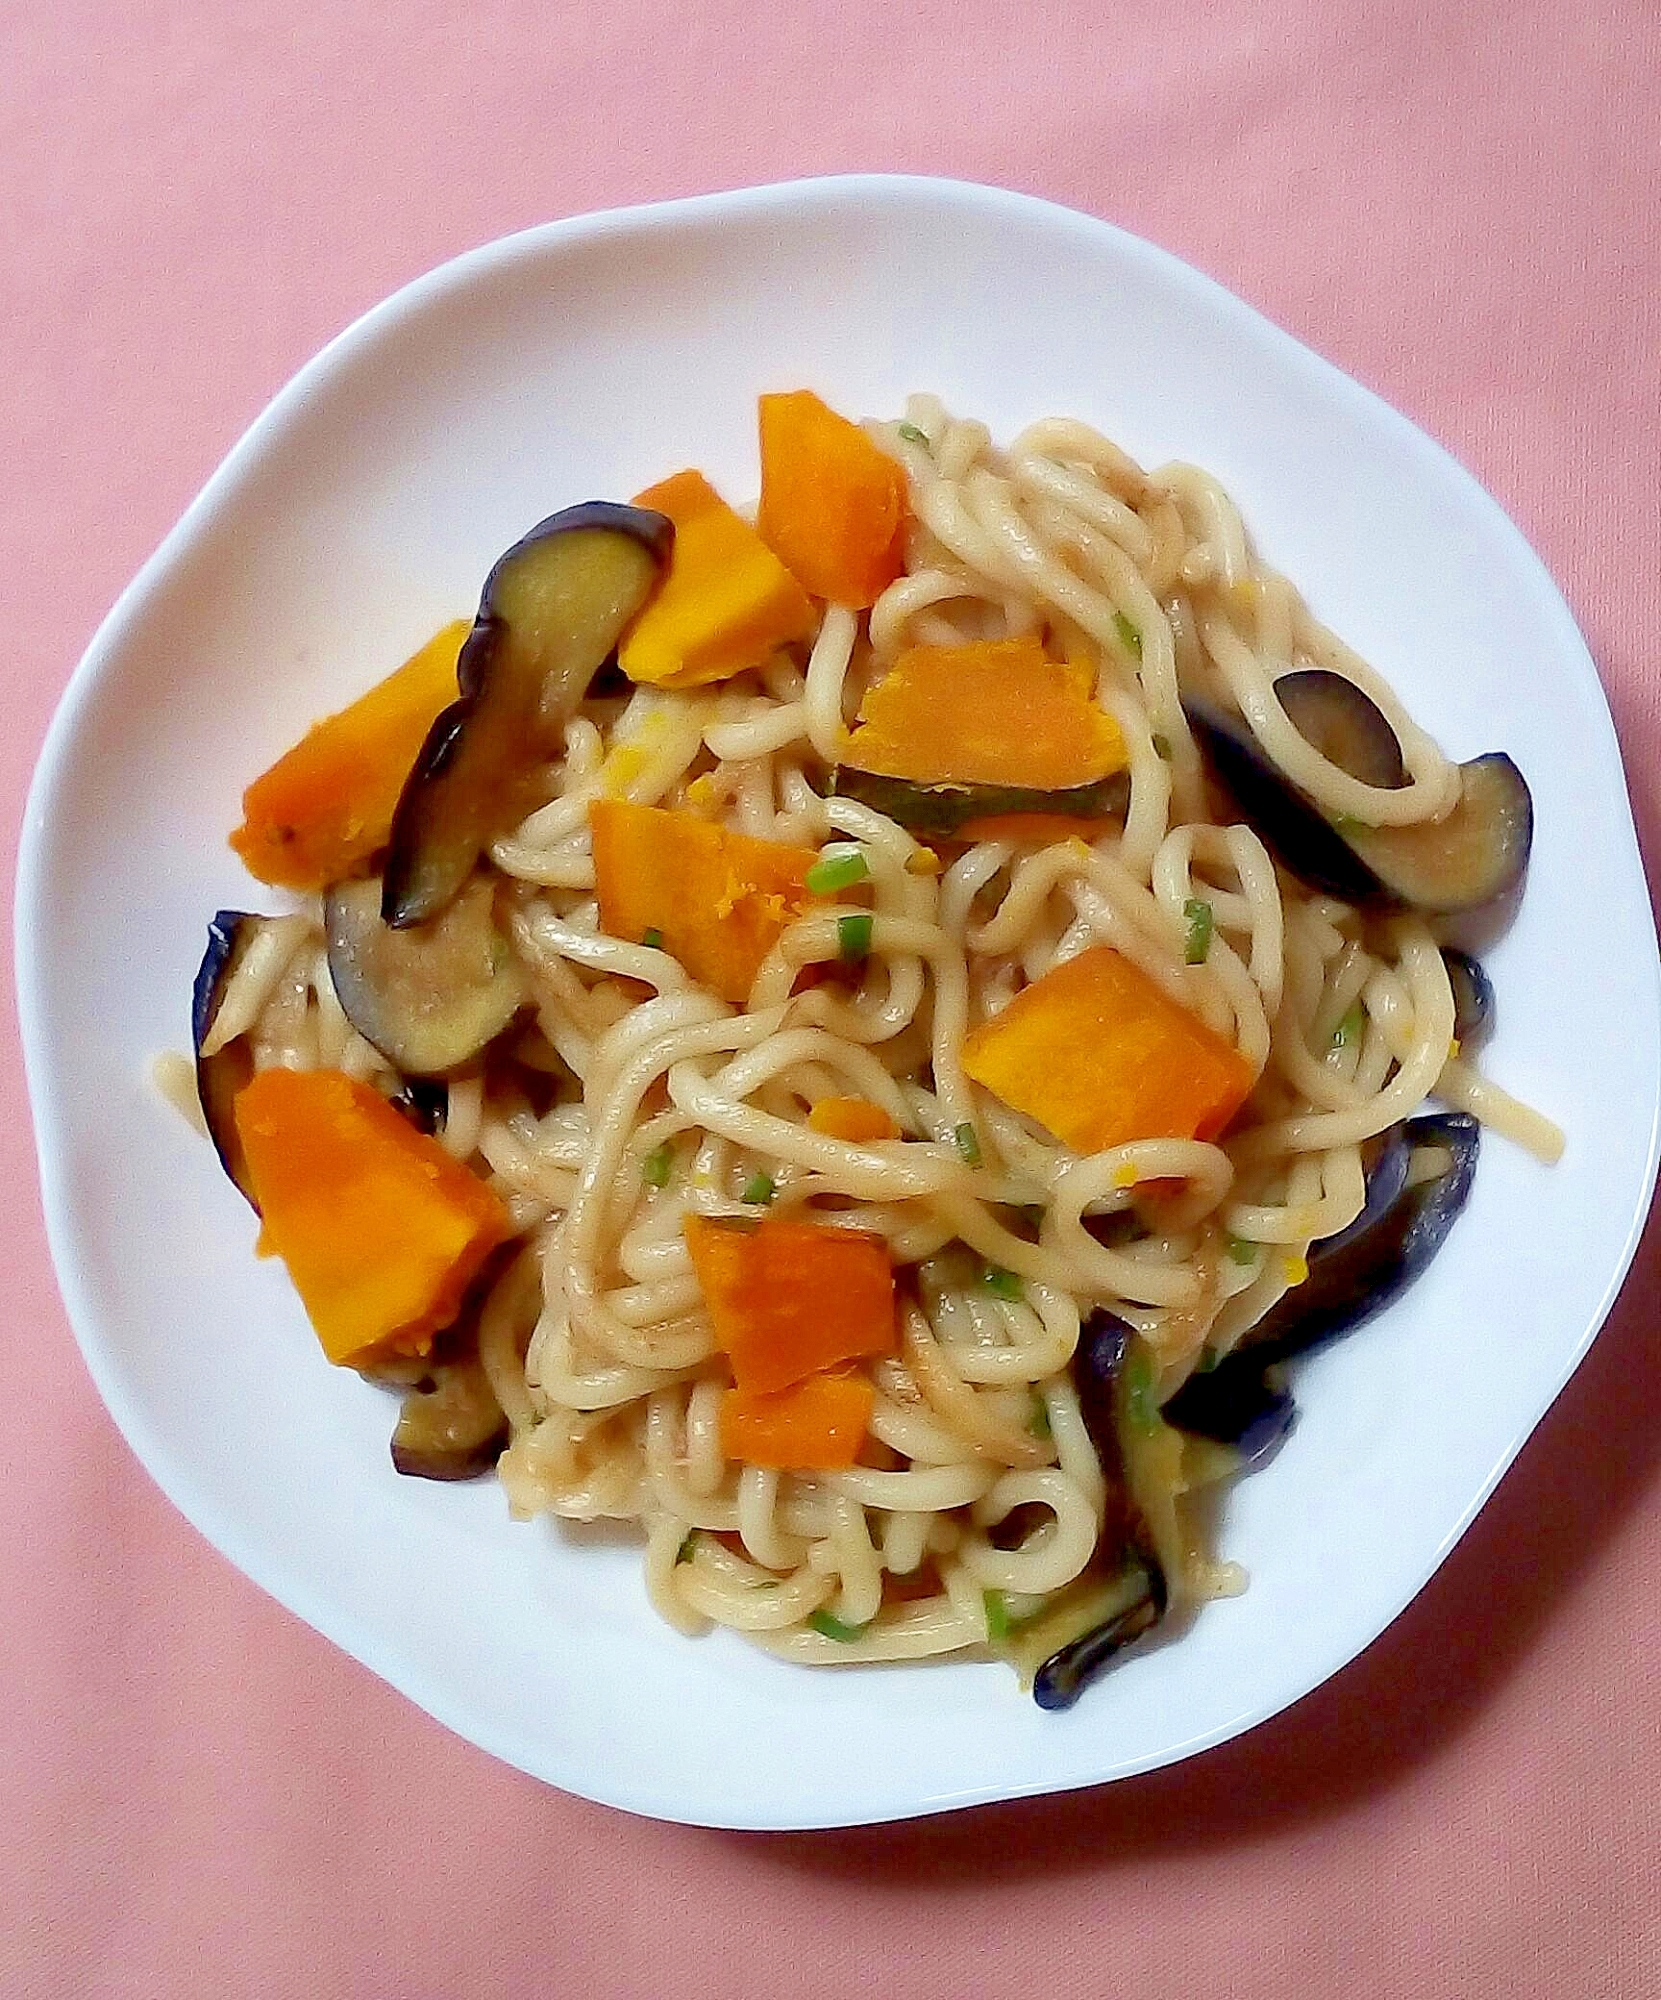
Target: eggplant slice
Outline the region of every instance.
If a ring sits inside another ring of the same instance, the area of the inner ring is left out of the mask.
[[[396,929],[428,921],[443,912],[461,891],[485,847],[542,802],[541,769],[562,750],[563,729],[629,622],[644,605],[667,563],[675,531],[662,514],[607,502],[588,502],[543,520],[498,560],[485,583],[476,620],[457,661],[460,699],[437,718],[404,787],[393,817],[383,888],[382,915]]]
[[[1083,1625],[1039,1664],[1033,1682],[1034,1701],[1047,1711],[1068,1708],[1126,1647],[1155,1627],[1167,1611],[1169,1592],[1165,1567],[1137,1491],[1131,1377],[1133,1332],[1124,1321],[1102,1308],[1092,1312],[1082,1329],[1072,1368],[1082,1413],[1108,1487],[1101,1546],[1107,1551],[1108,1573],[1068,1600],[1063,1612]],[[1036,1630],[1048,1633],[1052,1620],[1046,1615]]]
[[[396,1471],[404,1476],[456,1482],[480,1476],[492,1468],[508,1440],[509,1426],[485,1370],[475,1352],[435,1362],[405,1394],[391,1442],[391,1458]]]
[[[1442,955],[1449,977],[1455,1004],[1454,1036],[1465,1056],[1477,1053],[1492,1033],[1495,1013],[1495,998],[1492,984],[1479,960],[1467,953],[1449,946],[1443,949]]]
[[[1308,1353],[1359,1327],[1397,1299],[1433,1259],[1469,1196],[1479,1149],[1479,1126],[1467,1113],[1447,1112],[1424,1115],[1392,1128],[1369,1171],[1363,1211],[1347,1229],[1310,1248],[1308,1280],[1289,1290],[1214,1369],[1193,1374],[1164,1406],[1163,1417],[1180,1429],[1236,1446],[1259,1463],[1290,1429],[1294,1415],[1291,1398],[1266,1371],[1294,1356]],[[1425,1152],[1443,1155],[1439,1171],[1416,1177]]]
[[[1278,860],[1307,886],[1360,907],[1409,907],[1431,916],[1462,915],[1498,904],[1518,891],[1526,869],[1532,840],[1532,800],[1516,764],[1503,753],[1490,753],[1460,765],[1461,787],[1455,807],[1441,821],[1386,827],[1331,822],[1281,770],[1243,720],[1191,699],[1184,710],[1213,771]],[[1382,789],[1397,789],[1406,777],[1394,731],[1370,698],[1341,676],[1312,670],[1282,676],[1273,684],[1290,721],[1316,750],[1353,777]]]
[[[486,876],[477,873],[435,919],[407,929],[395,929],[382,920],[382,884],[373,878],[341,883],[328,893],[324,913],[330,974],[335,993],[353,1026],[405,1075],[439,1077],[469,1061],[507,1027],[529,997],[525,975],[494,919],[494,888]]]
[[[261,919],[241,911],[221,910],[209,921],[207,946],[195,977],[192,998],[192,1031],[197,1093],[208,1133],[226,1174],[255,1210],[259,1213],[233,1111],[234,1098],[254,1075],[253,1055],[245,1037],[240,1037],[208,1056],[202,1052],[217,1017],[230,978]]]

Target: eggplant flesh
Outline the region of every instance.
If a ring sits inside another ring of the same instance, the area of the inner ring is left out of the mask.
[[[1129,800],[1129,774],[1121,772],[1085,785],[1054,790],[982,784],[924,783],[840,765],[832,775],[831,792],[870,806],[915,833],[948,838],[975,821],[1016,816],[1040,816],[1095,820],[1124,814]]]
[[[194,979],[192,998],[192,1031],[197,1093],[208,1134],[226,1174],[255,1210],[259,1211],[233,1111],[235,1097],[254,1075],[253,1055],[244,1036],[205,1056],[202,1051],[215,1023],[230,978],[260,919],[241,911],[221,910],[209,921],[207,946]]]
[[[486,579],[477,616],[457,662],[460,699],[437,718],[405,784],[392,819],[381,914],[398,929],[431,920],[458,896],[488,843],[515,825],[543,799],[542,768],[561,751],[564,726],[656,584],[667,562],[675,531],[665,515],[608,502],[589,502],[543,520],[499,559]]]
[[[1296,731],[1330,762],[1362,782],[1379,789],[1399,789],[1407,783],[1407,775],[1398,738],[1388,719],[1365,692],[1342,676],[1324,669],[1307,669],[1281,675],[1273,682],[1273,693]]]
[[[1434,1257],[1469,1197],[1479,1148],[1478,1122],[1461,1112],[1425,1114],[1392,1129],[1369,1171],[1363,1211],[1347,1229],[1309,1249],[1309,1279],[1288,1291],[1212,1370],[1194,1373],[1164,1405],[1163,1416],[1177,1428],[1233,1445],[1258,1464],[1283,1440],[1296,1416],[1291,1396],[1267,1372],[1279,1363],[1314,1350],[1359,1327],[1399,1297]],[[1424,1148],[1447,1155],[1442,1171],[1414,1180],[1415,1160]]]
[[[1046,1710],[1065,1709],[1132,1643],[1157,1626],[1169,1606],[1168,1578],[1137,1490],[1126,1439],[1131,1425],[1130,1376],[1132,1329],[1106,1309],[1096,1309],[1084,1323],[1072,1369],[1084,1422],[1096,1449],[1108,1490],[1102,1538],[1111,1569],[1106,1596],[1082,1600],[1091,1622],[1044,1659],[1033,1679],[1034,1702]]]
[[[475,1353],[432,1363],[422,1378],[407,1389],[391,1442],[391,1458],[396,1471],[405,1476],[457,1482],[479,1476],[493,1467],[508,1439],[509,1426],[483,1366]]]
[[[372,878],[338,884],[326,898],[324,916],[330,974],[337,998],[355,1028],[404,1074],[425,1077],[445,1075],[474,1057],[508,1026],[529,997],[525,976],[495,921],[494,890],[487,876],[476,873],[457,897],[429,922],[396,930],[381,919],[382,885]]]
[[[1279,861],[1309,887],[1360,907],[1409,907],[1431,916],[1454,916],[1489,908],[1515,893],[1526,871],[1532,840],[1532,800],[1521,773],[1505,753],[1489,753],[1460,765],[1460,795],[1441,821],[1380,827],[1332,822],[1287,778],[1243,721],[1192,698],[1184,710],[1214,773]],[[1290,684],[1310,681],[1304,673],[1284,676],[1274,684],[1291,720],[1321,754],[1362,781],[1393,790],[1400,782],[1380,783],[1401,764],[1382,755],[1376,727],[1390,728],[1371,700],[1339,676],[1322,673],[1317,694],[1283,697]]]

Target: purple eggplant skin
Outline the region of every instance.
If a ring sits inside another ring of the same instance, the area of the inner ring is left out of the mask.
[[[1057,1650],[1036,1670],[1032,1696],[1039,1707],[1051,1711],[1068,1708],[1127,1646],[1157,1625],[1168,1607],[1168,1583],[1149,1530],[1131,1490],[1123,1444],[1131,1328],[1107,1309],[1096,1309],[1086,1319],[1073,1360],[1073,1374],[1084,1422],[1096,1449],[1108,1491],[1102,1539],[1125,1576],[1141,1578],[1123,1608]]]
[[[1480,961],[1469,953],[1450,946],[1441,951],[1455,1001],[1454,1037],[1459,1043],[1462,1054],[1473,1055],[1486,1043],[1492,1031],[1496,1006],[1493,986]]]
[[[1430,917],[1474,921],[1485,913],[1510,910],[1521,889],[1532,845],[1532,797],[1516,765],[1502,752],[1489,753],[1462,764],[1458,804],[1442,821],[1390,828],[1333,823],[1282,773],[1243,721],[1192,698],[1184,709],[1209,765],[1242,814],[1285,868],[1312,889],[1362,908],[1413,908]],[[1318,699],[1291,697],[1287,715],[1325,756],[1363,781],[1394,790],[1395,783],[1379,784],[1402,767],[1385,755],[1376,733],[1390,727],[1368,697],[1340,677],[1322,673]],[[1276,693],[1312,678],[1296,673],[1276,680]]]
[[[192,1034],[198,1097],[209,1136],[225,1172],[258,1215],[259,1211],[232,1109],[235,1096],[253,1078],[253,1056],[241,1037],[208,1057],[201,1050],[215,1022],[230,974],[250,933],[243,928],[259,921],[244,911],[220,910],[208,925],[208,943],[194,979],[192,995]]]
[[[476,1353],[467,1352],[446,1360],[435,1360],[425,1375],[407,1389],[390,1447],[393,1466],[402,1476],[449,1482],[473,1479],[490,1470],[509,1440],[509,1425]]]
[[[1368,1173],[1364,1209],[1348,1229],[1310,1248],[1308,1280],[1290,1290],[1214,1369],[1193,1374],[1163,1406],[1164,1419],[1179,1429],[1237,1447],[1250,1467],[1263,1464],[1284,1441],[1297,1417],[1292,1397],[1272,1372],[1282,1362],[1314,1350],[1359,1327],[1398,1298],[1432,1260],[1469,1196],[1480,1143],[1477,1122],[1464,1113],[1430,1114],[1391,1128]],[[1421,1146],[1443,1147],[1451,1156],[1449,1167],[1437,1178],[1406,1184],[1413,1153]]]
[[[423,1077],[408,1077],[390,1102],[419,1132],[436,1137],[442,1132],[447,1121],[449,1095],[448,1084],[442,1080]]]
[[[459,700],[435,719],[394,811],[383,882],[382,917],[397,929],[436,918],[458,894],[487,845],[538,804],[537,773],[559,751],[563,728],[663,573],[673,544],[673,523],[654,511],[594,500],[562,511],[542,521],[501,556],[486,579],[476,620],[461,650],[457,670]]]

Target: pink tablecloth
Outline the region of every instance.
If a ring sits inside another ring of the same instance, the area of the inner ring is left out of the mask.
[[[1224,1],[1182,10],[1087,0],[844,0],[839,9],[708,0],[689,8],[532,6],[525,0],[65,0],[5,9],[0,36],[0,251],[10,302],[0,329],[0,547],[7,557],[10,717],[0,742],[9,829],[57,693],[100,616],[248,420],[314,347],[387,290],[455,251],[518,226],[594,206],[816,172],[882,166],[1005,182],[1099,212],[1195,261],[1406,410],[1470,464],[1539,546],[1585,626],[1625,739],[1641,825],[1653,825],[1661,735],[1655,668],[1661,246],[1661,21],[1652,0]],[[549,1791],[456,1740],[257,1593],[170,1512],[111,1427],[82,1369],[47,1266],[15,1038],[5,1041],[3,1161],[11,1243],[0,1549],[0,1994],[42,1996],[850,1995],[1652,1995],[1661,1991],[1655,1796],[1661,1791],[1661,1383],[1655,1335],[1661,1268],[1653,1241],[1593,1355],[1435,1584],[1362,1661],[1291,1714],[1194,1764],[1090,1794],[891,1830],[799,1838],[733,1837],[640,1823]]]

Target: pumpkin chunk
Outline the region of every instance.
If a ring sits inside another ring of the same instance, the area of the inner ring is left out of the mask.
[[[805,390],[759,397],[759,424],[762,483],[756,530],[811,595],[851,608],[867,608],[902,569],[906,490],[905,472],[856,425],[829,408],[815,393]]]
[[[513,1234],[509,1218],[495,1192],[433,1139],[418,1131],[374,1089],[337,1071],[296,1072],[275,1067],[257,1074],[235,1099],[234,1116],[264,1225],[260,1247],[281,1256],[330,1362],[354,1365],[380,1352],[424,1353],[456,1316],[467,1288],[492,1249]]]
[[[964,1071],[1007,1104],[1035,1120],[1076,1153],[1088,1154],[1135,1140],[1167,1137],[1213,1139],[1224,1129],[1251,1091],[1255,1075],[1245,1058],[1117,951],[1100,945],[1056,967],[1021,991],[1000,1015],[973,1030],[963,1046]]]
[[[692,1215],[685,1222],[685,1235],[719,1348],[729,1356],[739,1390],[766,1395],[852,1359],[893,1352],[897,1343],[893,1273],[886,1247],[878,1237],[781,1218],[769,1218],[757,1224]]]
[[[808,1123],[811,1130],[851,1143],[859,1144],[898,1139],[901,1129],[887,1110],[867,1099],[855,1097],[826,1097],[814,1104],[809,1114]]]
[[[760,965],[782,933],[814,900],[805,887],[806,872],[819,860],[817,851],[762,840],[720,827],[693,814],[598,798],[588,808],[601,921],[608,935],[638,944],[651,933],[698,980],[735,1005],[746,1000]]]
[[[865,695],[845,760],[864,771],[929,785],[984,785],[1051,793],[1092,785],[1124,768],[1128,759],[1120,729],[1095,698],[1091,673],[1085,663],[1049,659],[1037,637],[909,648]]]
[[[852,1373],[819,1373],[771,1394],[733,1388],[722,1397],[719,1416],[721,1447],[728,1458],[757,1465],[794,1470],[840,1469],[853,1465],[866,1434],[876,1395],[870,1380]]]
[[[668,516],[675,525],[675,540],[666,578],[619,645],[618,664],[632,681],[661,687],[690,688],[725,679],[764,663],[778,647],[806,638],[814,628],[815,610],[801,586],[757,534],[696,471],[688,469],[638,494],[634,504]]]
[[[459,620],[445,627],[402,666],[342,711],[322,720],[243,792],[243,823],[229,838],[232,847],[259,881],[298,890],[322,890],[359,869],[387,844],[394,810],[407,776],[436,717],[457,697],[457,660],[469,624]]]

